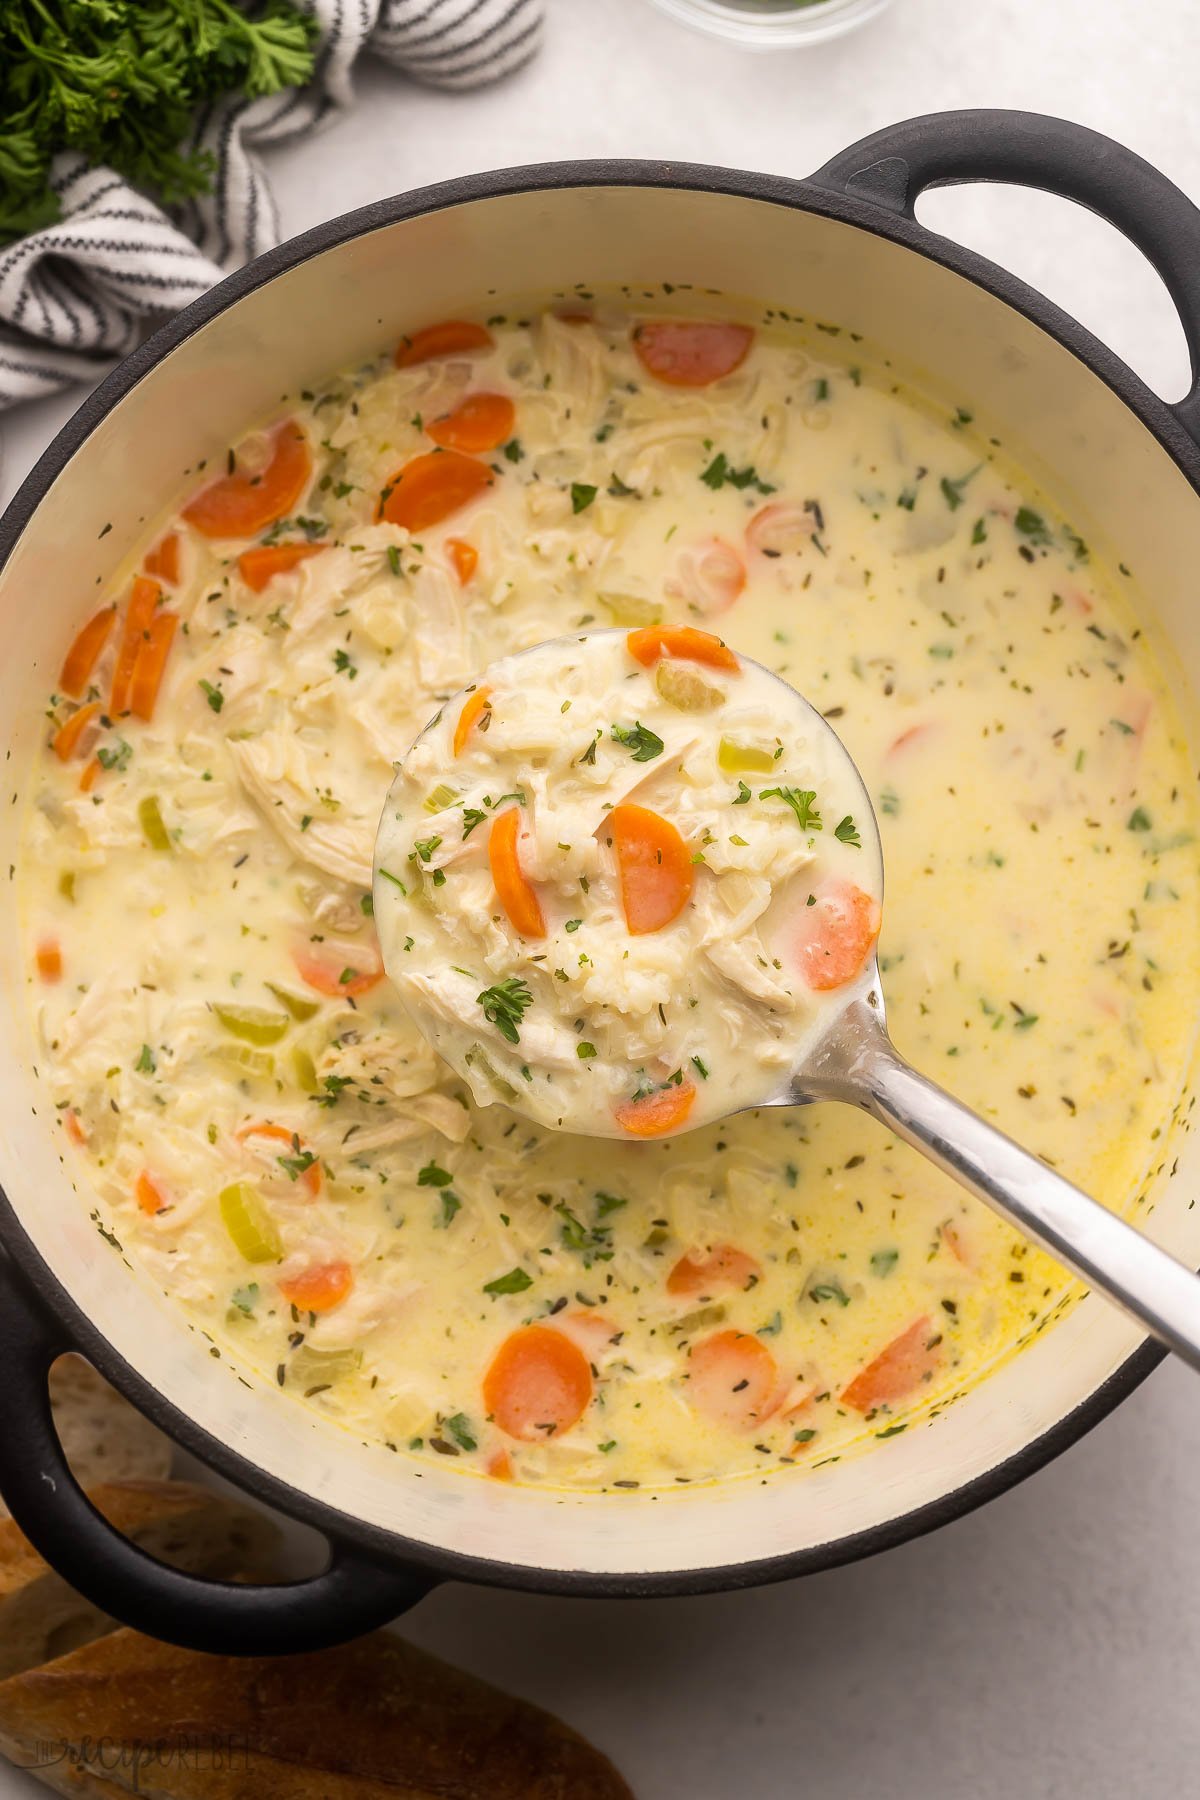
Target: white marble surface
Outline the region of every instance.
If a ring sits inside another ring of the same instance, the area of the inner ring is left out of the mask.
[[[430,1599],[405,1628],[429,1647],[557,1710],[613,1753],[641,1800],[782,1800],[808,1793],[830,1800],[1107,1800],[1200,1794],[1200,1715],[1194,1688],[1200,1657],[1200,1535],[1193,1477],[1200,1481],[1200,1387],[1179,1368],[1162,1368],[1118,1413],[1042,1474],[964,1522],[871,1562],[765,1591],[689,1601],[642,1603],[565,1602],[447,1588]],[[1193,0],[905,0],[863,33],[809,52],[752,57],[683,30],[641,0],[549,0],[548,43],[539,61],[497,91],[459,99],[424,92],[378,69],[363,73],[358,108],[309,144],[280,154],[274,172],[289,233],[386,193],[471,170],[565,157],[638,154],[804,174],[842,145],[896,118],[935,109],[985,104],[1060,112],[1123,139],[1200,198],[1200,134],[1194,89],[1200,62],[1200,10]],[[1169,398],[1183,389],[1186,371],[1181,335],[1159,282],[1110,228],[1056,200],[1003,190],[971,189],[933,195],[921,216],[1018,271],[1081,317]],[[3,421],[5,498],[78,401],[78,395],[28,408]],[[37,1792],[23,1778],[0,1776],[0,1795]]]

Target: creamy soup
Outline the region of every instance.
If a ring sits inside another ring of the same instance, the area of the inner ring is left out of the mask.
[[[484,1106],[501,1099],[544,1125],[614,1137],[660,1137],[772,1098],[866,973],[880,924],[878,842],[858,777],[830,728],[770,673],[695,626],[578,634],[501,661],[440,713],[408,753],[384,809],[377,845],[373,909],[385,964],[415,1020]]]
[[[444,1457],[465,1471],[567,1488],[657,1486],[818,1464],[922,1422],[1055,1313],[1063,1275],[878,1126],[849,1108],[760,1111],[654,1143],[569,1138],[489,1104],[428,1046],[384,975],[372,915],[372,842],[395,762],[438,709],[496,658],[592,625],[699,627],[784,675],[833,721],[862,772],[880,817],[889,880],[879,957],[900,1050],[1108,1205],[1131,1207],[1159,1167],[1190,1053],[1198,992],[1195,785],[1171,702],[1138,627],[1126,573],[1108,569],[963,409],[916,400],[834,326],[640,323],[615,304],[579,301],[568,308],[429,326],[374,363],[291,399],[219,465],[181,477],[182,509],[80,630],[54,686],[20,864],[39,1065],[99,1228],[147,1271],[221,1357],[279,1384],[281,1404],[304,1404],[406,1458]]]

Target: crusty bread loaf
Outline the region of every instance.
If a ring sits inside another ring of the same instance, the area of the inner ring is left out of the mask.
[[[448,1666],[389,1634],[377,1633],[336,1650],[284,1658],[233,1659],[187,1653],[123,1629],[49,1665],[0,1683],[0,1749],[20,1766],[31,1767],[56,1791],[89,1800],[133,1792],[160,1800],[633,1800],[629,1788],[605,1757],[553,1716]]]
[[[220,1577],[268,1573],[279,1532],[262,1514],[207,1490],[183,1482],[133,1481],[98,1485],[88,1495],[118,1531],[158,1559],[189,1571]],[[0,1677],[10,1676],[90,1642],[113,1628],[113,1622],[75,1592],[39,1557],[11,1519],[0,1520]]]
[[[50,1371],[49,1388],[55,1425],[68,1462],[78,1481],[86,1488],[112,1481],[165,1478],[170,1470],[173,1453],[172,1442],[95,1372],[81,1356],[70,1354],[58,1358]],[[0,1497],[0,1519],[9,1516]]]

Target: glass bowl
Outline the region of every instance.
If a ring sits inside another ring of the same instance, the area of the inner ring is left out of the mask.
[[[749,49],[765,51],[816,44],[842,35],[881,13],[892,0],[653,0],[660,10],[697,29]]]

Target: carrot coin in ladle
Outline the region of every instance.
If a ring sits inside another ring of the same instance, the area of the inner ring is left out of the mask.
[[[827,721],[781,678],[693,626],[564,637],[501,660],[448,701],[398,765],[376,836],[374,911],[386,969],[420,1028],[483,1105],[500,1102],[552,1129],[642,1143],[694,1129],[744,1109],[840,1099],[870,1112],[1200,1368],[1200,1285],[1188,1270],[904,1063],[888,1040],[876,953],[883,903],[883,858],[872,804],[854,763]]]

